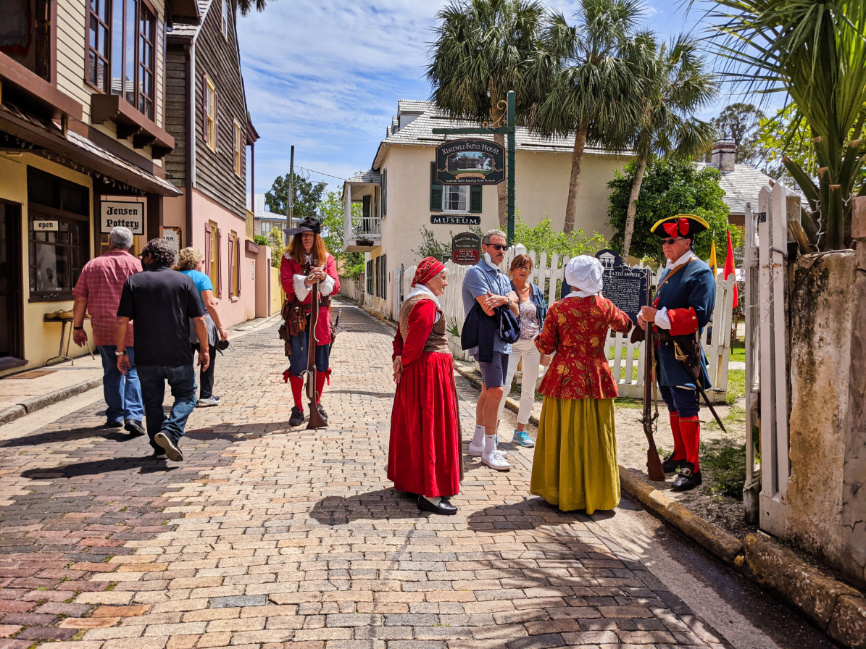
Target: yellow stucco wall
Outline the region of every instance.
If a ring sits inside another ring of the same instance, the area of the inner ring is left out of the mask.
[[[19,372],[23,369],[44,365],[47,360],[57,355],[62,325],[58,322],[43,322],[44,314],[72,308],[73,301],[39,302],[29,302],[29,267],[27,181],[27,167],[31,166],[90,189],[92,198],[92,183],[90,177],[31,154],[24,154],[17,157],[0,155],[0,198],[21,205],[21,231],[23,308],[24,350],[28,365],[14,370]],[[88,353],[86,348],[78,348],[73,342],[69,349],[69,355],[75,357]],[[90,232],[88,242],[91,258],[93,255],[93,216],[91,199]],[[91,344],[94,338],[88,321],[85,325]]]

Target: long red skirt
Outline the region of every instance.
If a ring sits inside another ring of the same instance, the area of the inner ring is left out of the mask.
[[[453,360],[450,354],[425,352],[419,360],[405,368],[397,386],[392,414],[387,474],[396,489],[431,497],[457,495],[459,491],[462,468],[461,435],[456,390],[453,374]]]

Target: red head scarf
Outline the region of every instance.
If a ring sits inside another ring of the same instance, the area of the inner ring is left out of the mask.
[[[425,284],[446,268],[443,263],[434,257],[427,257],[418,264],[411,286],[414,287],[418,284]]]

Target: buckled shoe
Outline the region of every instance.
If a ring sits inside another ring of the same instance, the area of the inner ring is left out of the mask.
[[[679,466],[676,471],[678,477],[675,480],[672,486],[672,490],[679,492],[693,489],[702,484],[702,477],[700,471],[694,472],[693,469],[694,465],[686,460],[679,461]]]
[[[303,423],[304,419],[304,415],[302,410],[296,406],[293,406],[291,410],[291,415],[288,423],[290,427],[294,427],[298,426]]]
[[[681,464],[685,462],[685,459],[674,459],[674,455],[672,452],[662,463],[662,467],[665,473],[674,473]]]
[[[420,511],[427,511],[441,515],[453,515],[457,513],[457,507],[453,506],[445,497],[441,498],[439,504],[433,503],[422,495],[418,495],[417,505]]]

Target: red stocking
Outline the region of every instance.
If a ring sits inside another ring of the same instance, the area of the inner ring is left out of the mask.
[[[291,375],[289,377],[295,406],[303,412],[303,378]]]
[[[686,448],[680,427],[680,419],[677,412],[669,412],[670,422],[674,443],[674,449],[672,459],[679,460],[686,459]]]
[[[700,471],[699,462],[700,421],[697,417],[690,417],[679,419],[679,426],[681,431],[686,453],[686,460],[694,465],[694,472]]]
[[[328,372],[317,372],[316,375],[316,402],[320,403],[323,390],[325,382],[328,377]]]

